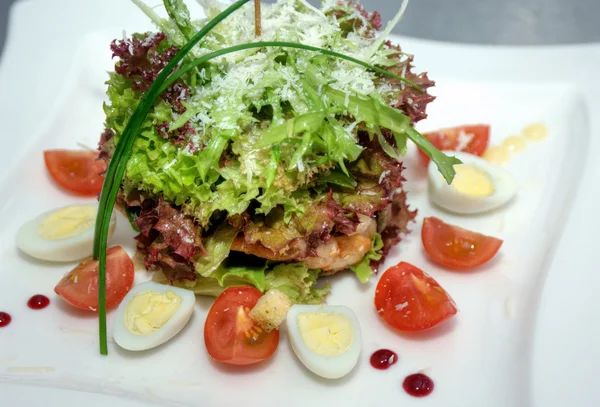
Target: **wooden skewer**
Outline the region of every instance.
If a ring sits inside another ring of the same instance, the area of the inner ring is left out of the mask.
[[[254,0],[255,18],[255,36],[258,37],[261,35],[261,4],[260,0]]]

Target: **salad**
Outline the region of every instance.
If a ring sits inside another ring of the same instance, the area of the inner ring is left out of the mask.
[[[409,140],[417,145],[422,166],[428,170],[429,196],[434,205],[452,213],[481,214],[504,206],[516,193],[516,182],[510,173],[494,162],[499,155],[505,158],[528,141],[543,138],[544,128],[539,124],[499,146],[488,147],[490,128],[484,124],[459,126],[421,134],[413,126],[427,117],[426,108],[434,99],[426,90],[435,84],[425,73],[414,72],[413,57],[387,38],[407,6],[403,3],[397,15],[383,28],[380,16],[349,0],[324,1],[319,9],[302,0],[280,0],[268,6],[241,0],[227,8],[216,1],[202,2],[206,18],[194,21],[182,0],[163,0],[169,18],[163,18],[140,0],[133,0],[156,25],[157,31],[135,33],[110,43],[115,64],[106,81],[105,125],[97,151],[46,150],[46,168],[59,186],[79,196],[100,196],[98,205],[73,205],[48,211],[24,225],[17,236],[18,247],[30,256],[53,262],[82,261],[55,286],[55,293],[72,306],[99,314],[101,353],[106,353],[106,311],[117,309],[112,334],[118,346],[134,352],[159,347],[179,333],[193,314],[196,294],[216,297],[204,324],[204,343],[212,359],[237,366],[259,362],[274,355],[284,326],[297,357],[316,375],[335,380],[353,370],[361,353],[360,323],[348,306],[326,304],[330,287],[318,278],[341,272],[353,273],[364,285],[375,275],[392,247],[400,242],[417,213],[407,205],[402,162]],[[450,295],[428,273],[402,261],[380,275],[374,295],[374,308],[385,323],[402,332],[428,330],[457,314],[457,307]],[[473,269],[491,260],[502,246],[502,240],[467,230],[432,216],[424,218],[420,234],[424,250],[432,261],[454,271]],[[136,248],[153,280],[135,285],[134,261],[121,247],[108,244],[116,224],[113,205],[136,232]],[[383,350],[370,360],[378,368],[387,368],[396,362],[393,351]],[[417,375],[404,384],[427,382]]]
[[[281,1],[263,8],[261,41],[292,41],[351,55],[398,74],[414,85],[374,73],[366,67],[306,50],[269,47],[249,49],[219,57],[189,72],[170,85],[150,111],[135,142],[117,198],[117,206],[140,232],[136,238],[148,269],[157,271],[154,280],[208,295],[218,295],[228,286],[246,284],[263,291],[276,287],[297,303],[322,303],[329,288],[317,286],[317,277],[350,269],[365,284],[414,217],[402,188],[402,165],[397,159],[406,151],[406,129],[426,116],[426,105],[434,99],[425,90],[434,84],[424,73],[414,73],[409,56],[376,32],[382,27],[379,14],[367,14],[358,4],[347,2],[326,2],[319,11],[302,1]],[[100,142],[101,156],[109,163],[131,113],[160,70],[206,21],[193,22],[183,2],[164,2],[173,20],[162,20],[143,7],[161,31],[154,33],[138,33],[110,44],[117,62],[108,82],[105,129]],[[228,47],[255,41],[253,7],[241,9],[215,28],[188,54],[197,57]],[[214,4],[205,9],[209,19],[221,12]]]

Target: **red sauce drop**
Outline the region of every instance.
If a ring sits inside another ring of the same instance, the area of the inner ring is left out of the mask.
[[[28,306],[32,309],[37,310],[42,309],[46,307],[50,304],[50,302],[49,298],[43,295],[39,294],[31,297],[28,302]]]
[[[434,387],[434,383],[432,379],[425,375],[420,373],[416,373],[418,374],[413,374],[406,377],[403,383],[403,387],[406,392],[410,395],[416,397],[423,397],[429,395],[433,391]]]
[[[10,324],[10,323],[12,319],[10,315],[8,313],[4,312],[0,312],[0,328],[5,327]]]
[[[396,353],[390,350],[386,349],[381,349],[374,352],[371,357],[370,362],[373,367],[380,370],[385,370],[398,361],[398,357]]]

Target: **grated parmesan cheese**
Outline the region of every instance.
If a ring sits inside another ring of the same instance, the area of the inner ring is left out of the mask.
[[[397,311],[399,311],[409,306],[407,300],[406,302],[399,304],[395,305],[396,312]],[[409,312],[411,311],[407,311],[407,315]]]
[[[381,173],[383,174],[380,175],[378,183],[381,184],[385,178],[386,177],[391,173],[391,170],[387,170]]]
[[[458,135],[458,138],[457,151],[463,151],[468,147],[469,143],[473,140],[475,134],[471,133],[467,133],[463,130],[461,129]]]
[[[177,161],[177,158],[174,158],[171,162],[165,165],[164,168],[165,171],[172,167]]]
[[[343,105],[357,117],[360,107],[350,108],[351,97],[379,98],[392,97],[404,84],[393,85],[378,79],[378,75],[364,67],[337,58],[326,58],[326,70],[316,73],[316,82],[305,81],[317,55],[314,51],[270,47],[258,49],[250,49],[221,56],[198,68],[199,85],[191,88],[187,96],[184,88],[176,89],[177,100],[184,101],[188,113],[183,116],[189,120],[195,133],[186,135],[186,144],[178,147],[177,156],[163,167],[165,172],[186,156],[203,153],[202,149],[208,145],[215,134],[223,133],[229,138],[227,147],[235,155],[231,168],[217,169],[226,179],[234,181],[236,188],[247,188],[246,182],[254,187],[263,180],[270,151],[253,149],[253,140],[248,140],[248,129],[264,129],[270,124],[258,123],[253,112],[267,105],[288,102],[296,115],[305,113],[314,108],[306,96],[305,83],[315,87],[325,107],[332,103],[323,92],[323,86],[329,86],[345,94]],[[274,4],[263,4],[262,36],[259,41],[292,41],[332,50],[376,64],[397,53],[386,45],[379,47],[374,46],[382,37],[365,36],[368,19],[355,9],[348,6],[349,18],[363,22],[361,30],[352,30],[344,36],[334,14],[327,11],[338,6],[336,0],[324,0],[320,10],[304,0],[279,0]],[[220,24],[192,49],[190,56],[196,58],[226,47],[257,41],[254,35],[254,7],[250,2],[228,17],[227,24]],[[205,8],[207,19],[193,24],[204,24],[225,6],[214,1],[199,0]],[[290,164],[299,172],[312,171],[313,156],[307,155]],[[165,20],[170,40],[174,43],[184,40],[173,22]],[[287,169],[298,145],[290,143],[282,156]],[[356,122],[351,120],[348,125],[342,120],[345,132],[357,141]],[[282,63],[278,56],[287,55],[294,60],[293,64]],[[279,111],[277,120],[281,122],[289,117],[288,111]],[[155,33],[144,39],[144,46],[157,39]],[[378,179],[382,183],[391,171],[384,171]],[[365,50],[375,50],[371,56],[365,57]],[[403,63],[402,76],[406,73],[408,63]],[[238,170],[244,177],[231,176]],[[364,191],[365,195],[376,195],[371,191]],[[133,54],[133,44],[129,43],[130,50]],[[175,121],[180,115],[174,114]]]

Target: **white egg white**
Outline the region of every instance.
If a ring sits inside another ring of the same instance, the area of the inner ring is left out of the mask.
[[[477,214],[487,212],[501,207],[508,203],[515,195],[517,190],[515,177],[505,169],[490,163],[484,159],[475,155],[462,152],[450,151],[444,151],[444,153],[450,156],[454,155],[465,164],[471,165],[487,173],[492,181],[494,187],[494,191],[491,195],[484,197],[478,197],[462,193],[457,190],[446,182],[439,172],[434,162],[430,162],[428,168],[428,192],[431,202],[447,211],[459,214]]]
[[[134,286],[119,305],[113,327],[113,337],[116,343],[121,347],[127,350],[134,351],[141,351],[151,349],[163,344],[171,339],[175,336],[183,329],[190,319],[194,309],[195,303],[195,296],[192,291],[176,287],[156,283],[150,281]],[[170,291],[181,297],[181,302],[179,307],[173,316],[161,327],[152,333],[147,335],[141,335],[133,333],[128,329],[125,323],[125,311],[130,302],[135,295],[145,291],[152,291],[163,293]]]
[[[355,313],[350,309],[344,306],[312,305],[302,305],[296,304],[291,307],[288,312],[286,318],[286,324],[288,337],[295,353],[302,363],[311,371],[317,375],[329,379],[337,379],[346,375],[351,372],[358,362],[362,346],[362,339],[360,325]],[[352,342],[347,350],[340,354],[332,356],[325,356],[317,354],[310,349],[303,340],[298,321],[298,315],[305,312],[316,313],[337,313],[346,317],[351,323],[353,330],[353,337]]]
[[[38,232],[40,226],[45,219],[53,213],[68,207],[66,206],[45,212],[22,225],[17,234],[17,244],[20,250],[32,257],[42,260],[57,262],[69,262],[81,260],[92,255],[93,250],[94,230],[94,225],[75,236],[59,239],[47,239],[41,236]],[[116,224],[116,218],[114,212],[111,218],[108,237],[111,237]],[[88,204],[95,208],[97,213],[98,204]],[[89,206],[87,205],[75,205],[78,206]]]

